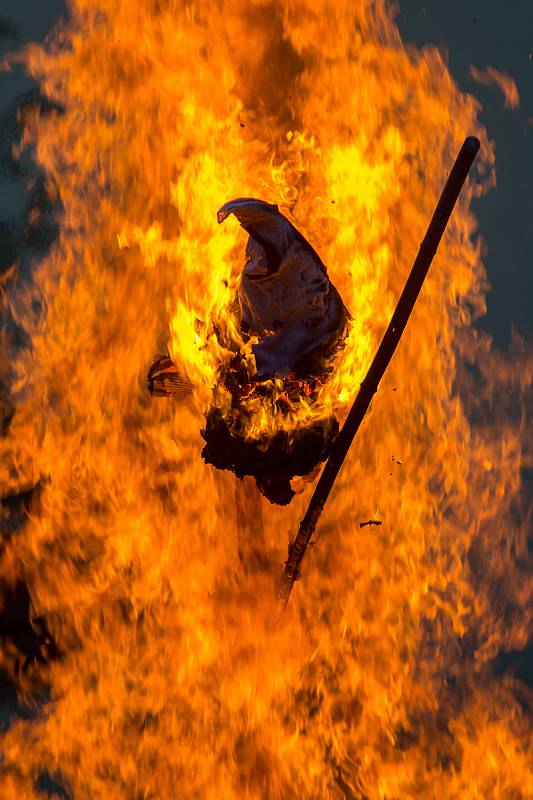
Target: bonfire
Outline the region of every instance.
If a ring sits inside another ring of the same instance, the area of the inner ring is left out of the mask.
[[[500,657],[526,647],[531,631],[530,501],[524,490],[532,364],[502,358],[472,323],[484,312],[487,283],[473,200],[493,184],[494,149],[479,117],[479,101],[458,89],[438,49],[405,47],[386,0],[186,0],[70,0],[68,17],[49,39],[2,63],[22,62],[40,90],[8,118],[17,146],[0,149],[30,196],[0,284],[0,579],[0,666],[4,696],[0,798],[101,800],[529,800],[533,795],[532,746],[528,688]],[[447,217],[438,198],[468,133],[482,143],[426,277],[439,237],[425,240],[425,230],[442,233]],[[290,462],[306,432],[317,432],[309,451]]]

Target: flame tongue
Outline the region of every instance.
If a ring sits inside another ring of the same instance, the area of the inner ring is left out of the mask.
[[[284,618],[274,621],[274,581],[306,498],[280,510],[248,492],[235,511],[235,476],[208,468],[199,457],[201,421],[211,402],[218,367],[235,356],[220,340],[246,345],[231,307],[242,265],[242,231],[216,222],[215,210],[240,192],[278,204],[316,247],[352,316],[348,339],[313,404],[303,395],[290,411],[251,398],[248,435],[290,434],[323,416],[344,414],[383,332],[440,189],[441,167],[451,161],[466,129],[481,135],[487,174],[491,174],[490,146],[476,122],[477,102],[459,93],[436,49],[405,51],[384,3],[353,0],[277,3],[74,0],[58,43],[27,51],[29,69],[64,115],[27,114],[26,135],[47,178],[48,193],[62,201],[59,238],[39,265],[29,257],[3,287],[1,313],[9,318],[8,357],[12,418],[0,440],[2,571],[9,616],[18,597],[19,633],[3,625],[2,667],[37,714],[19,706],[3,739],[0,796],[8,799],[42,795],[45,774],[74,798],[191,798],[427,800],[521,800],[533,795],[527,691],[516,679],[495,679],[489,663],[499,651],[524,647],[530,631],[531,585],[525,524],[521,523],[520,469],[527,462],[527,427],[498,421],[491,387],[519,398],[532,373],[528,360],[519,372],[491,355],[489,343],[469,327],[474,313],[482,311],[484,278],[470,205],[476,183],[462,197],[412,320],[324,515],[321,543],[306,565],[305,583]],[[171,327],[170,357],[194,389],[181,403],[149,401],[143,379],[167,319]],[[479,357],[482,389],[461,365]],[[263,558],[245,558],[258,541]]]

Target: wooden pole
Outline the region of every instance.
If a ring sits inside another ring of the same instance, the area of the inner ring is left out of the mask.
[[[347,453],[387,367],[396,349],[419,294],[454,207],[480,146],[479,139],[468,136],[460,150],[443,190],[396,308],[381,343],[341,430],[338,435],[305,514],[300,524],[296,538],[289,548],[288,558],[277,586],[278,599],[286,605],[310,540]]]

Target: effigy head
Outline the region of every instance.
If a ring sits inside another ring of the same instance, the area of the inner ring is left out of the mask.
[[[320,360],[342,334],[347,318],[347,312],[337,291],[329,279],[326,268],[313,248],[276,206],[254,198],[238,198],[223,205],[217,216],[219,223],[233,213],[250,236],[246,247],[246,259],[237,293],[241,327],[245,333],[259,337],[260,341],[252,347],[259,379],[286,376],[295,371],[304,374],[321,369]]]

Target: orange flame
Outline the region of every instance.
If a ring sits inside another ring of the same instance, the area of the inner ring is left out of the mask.
[[[490,86],[494,85],[500,89],[504,96],[504,104],[505,108],[516,109],[520,103],[520,99],[517,86],[513,78],[497,70],[493,67],[489,66],[483,71],[471,66],[470,73],[474,80],[482,84]]]
[[[468,385],[467,362],[489,363],[492,355],[470,324],[484,309],[485,278],[470,202],[484,188],[471,181],[459,202],[408,328],[324,513],[321,538],[287,612],[279,618],[273,585],[311,488],[284,509],[267,506],[252,487],[205,466],[200,457],[202,414],[208,406],[221,353],[210,327],[233,300],[245,237],[236,224],[217,225],[216,210],[230,197],[255,196],[278,204],[319,252],[353,317],[348,340],[316,408],[302,403],[289,418],[258,407],[254,424],[261,432],[293,426],[328,407],[342,416],[353,397],[394,307],[452,159],[467,132],[483,141],[485,184],[491,184],[492,149],[476,118],[479,104],[456,88],[437,50],[405,50],[384,0],[280,1],[72,0],[70,20],[45,48],[31,47],[26,54],[28,69],[66,113],[27,119],[26,136],[62,205],[60,238],[34,270],[32,287],[5,295],[10,312],[31,338],[31,346],[9,354],[18,379],[11,387],[17,411],[0,446],[0,484],[5,495],[42,483],[24,528],[6,544],[1,567],[5,582],[28,584],[33,618],[43,617],[62,654],[16,677],[29,696],[48,684],[50,696],[37,719],[18,719],[4,736],[0,794],[5,798],[37,797],[35,778],[44,770],[61,776],[75,798],[223,798],[415,800],[532,797],[531,731],[524,713],[524,689],[512,678],[495,681],[488,663],[499,650],[523,647],[531,626],[531,584],[526,567],[526,526],[519,521],[520,468],[525,463],[519,429],[509,423],[488,435],[482,412],[491,400],[459,391]],[[173,359],[196,388],[182,404],[150,400],[143,382],[158,338],[168,331]],[[14,654],[6,650],[1,663],[12,670]],[[36,318],[34,299],[44,301],[45,312]],[[489,371],[486,384],[494,387],[497,369]],[[358,526],[370,518],[383,525]]]

